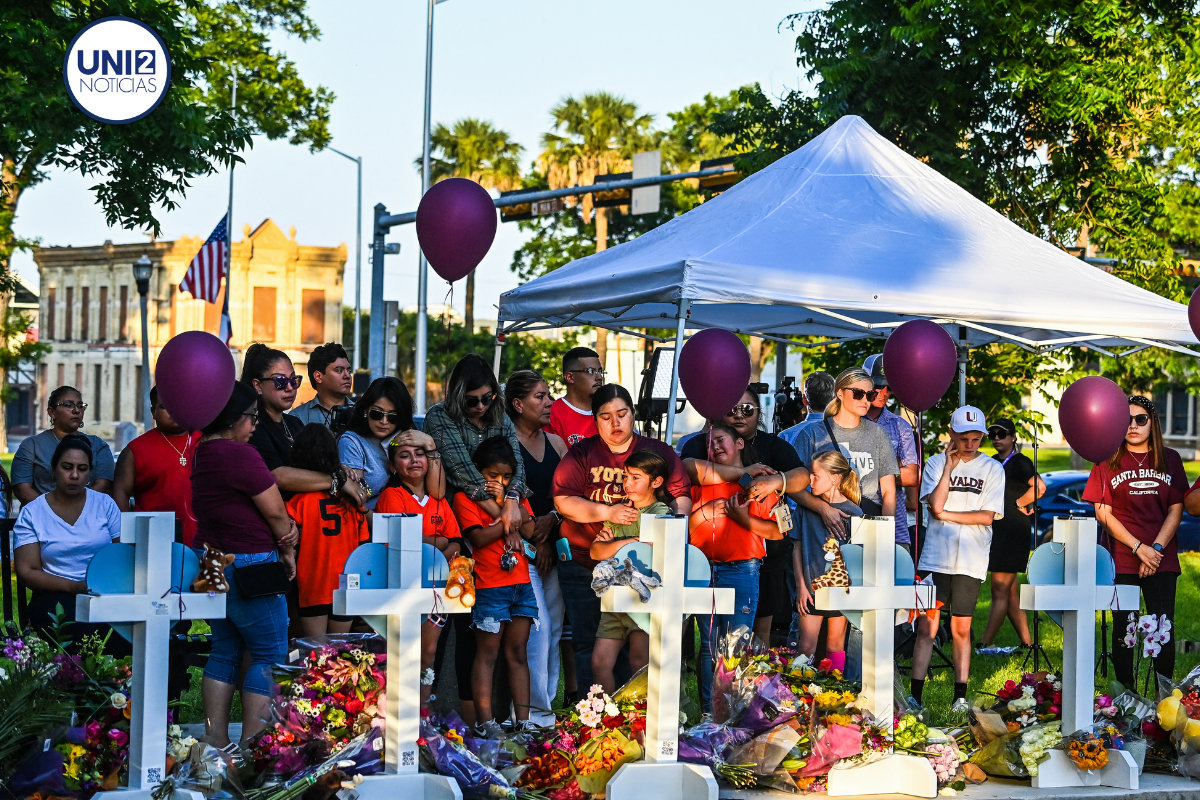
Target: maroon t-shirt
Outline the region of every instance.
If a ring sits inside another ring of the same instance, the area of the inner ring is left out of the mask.
[[[1167,448],[1167,471],[1159,472],[1149,467],[1149,454],[1125,453],[1117,470],[1110,470],[1106,463],[1093,465],[1083,496],[1084,500],[1093,504],[1105,504],[1112,508],[1113,514],[1131,534],[1148,546],[1152,545],[1162,526],[1170,506],[1181,503],[1187,490],[1187,479],[1180,456],[1175,450]],[[1110,538],[1108,546],[1113,555],[1118,574],[1137,574],[1142,563],[1129,547]],[[1164,547],[1162,560],[1158,572],[1180,572],[1177,536]]]
[[[664,489],[673,498],[690,498],[691,484],[685,467],[673,448],[658,440],[634,434],[634,440],[624,453],[614,454],[599,435],[592,436],[571,447],[560,462],[555,472],[550,497],[573,496],[611,505],[624,502],[625,497],[623,485],[625,460],[633,453],[645,449],[654,450],[665,458],[670,468],[669,478]],[[589,555],[590,546],[602,528],[603,523],[579,523],[564,518],[560,529],[571,545],[573,559],[589,569],[596,564]]]
[[[193,547],[201,547],[205,544],[224,553],[243,554],[269,552],[277,548],[270,527],[251,499],[275,485],[275,480],[259,452],[252,445],[223,439],[215,439],[198,444],[195,452],[191,478],[193,495],[192,508],[197,521],[197,533],[193,542]]]

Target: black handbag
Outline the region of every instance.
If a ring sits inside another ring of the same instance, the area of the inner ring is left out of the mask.
[[[865,517],[875,517],[882,516],[882,505],[869,498],[862,496],[858,504]],[[834,435],[833,430],[828,417],[826,416],[823,421],[834,448],[840,451],[840,445]]]
[[[277,561],[234,567],[235,578],[240,595],[244,600],[249,600],[287,593],[289,582],[284,564]]]

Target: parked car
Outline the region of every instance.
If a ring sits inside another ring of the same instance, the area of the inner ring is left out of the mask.
[[[1046,485],[1046,492],[1039,501],[1036,519],[1037,539],[1039,543],[1049,539],[1055,518],[1072,516],[1083,517],[1095,517],[1095,510],[1092,504],[1081,499],[1090,473],[1080,470],[1063,470],[1042,473],[1041,477]],[[1180,551],[1194,551],[1200,549],[1200,519],[1185,512],[1177,534]]]

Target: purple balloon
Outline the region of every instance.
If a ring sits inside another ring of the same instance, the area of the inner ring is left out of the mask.
[[[1124,440],[1129,426],[1130,414],[1128,399],[1124,391],[1112,381],[1100,376],[1088,376],[1075,381],[1063,392],[1058,409],[1059,427],[1067,441],[1075,451],[1092,463],[1103,462],[1115,454]]]
[[[691,336],[683,346],[679,363],[679,381],[689,403],[706,419],[715,419],[728,415],[747,389],[751,373],[750,357],[746,347],[736,335],[726,330],[712,328],[702,330]]]
[[[957,349],[951,337],[938,325],[928,320],[911,320],[897,327],[888,338],[883,351],[884,370],[891,391],[903,405],[915,412],[923,412],[933,407],[950,387],[957,370]]]
[[[1200,296],[1200,287],[1192,295],[1188,304],[1188,317],[1190,328],[1195,336],[1200,340],[1200,300],[1196,299]]]
[[[493,242],[497,227],[497,215],[493,200],[485,189],[473,181],[461,178],[450,178],[434,184],[421,199],[417,212],[416,230],[420,246],[433,270],[450,283],[469,274],[483,259]]]
[[[155,369],[155,380],[160,400],[173,419],[182,427],[191,431],[202,429],[216,418],[230,398],[235,380],[235,364],[229,348],[217,337],[203,331],[188,331],[180,334],[169,340],[160,353]]]

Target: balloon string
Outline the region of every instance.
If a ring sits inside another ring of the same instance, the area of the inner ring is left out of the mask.
[[[443,311],[441,319],[441,324],[444,336],[444,344],[445,352],[452,352],[449,312],[452,307],[453,301],[453,283],[448,282],[448,290],[443,303]]]

